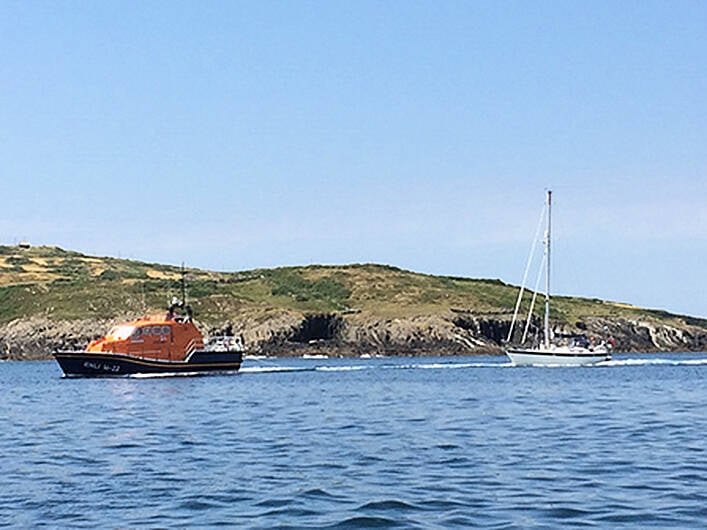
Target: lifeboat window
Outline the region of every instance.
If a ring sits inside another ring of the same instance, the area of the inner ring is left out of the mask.
[[[123,340],[131,336],[135,328],[134,326],[120,325],[116,326],[109,331],[108,335],[118,340]]]
[[[142,334],[142,329],[140,328],[136,328],[132,334],[131,337],[134,338],[140,338]]]
[[[162,329],[162,333],[165,335],[169,335],[170,333],[170,327],[168,326],[163,326]]]
[[[146,335],[151,335],[152,333],[152,328],[150,327],[145,327],[143,330],[143,334]]]

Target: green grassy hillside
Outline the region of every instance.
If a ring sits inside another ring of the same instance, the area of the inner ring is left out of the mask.
[[[363,313],[375,318],[395,318],[446,313],[451,309],[480,314],[496,314],[508,316],[514,305],[518,289],[501,281],[425,275],[382,265],[357,264],[342,266],[317,266],[277,268],[230,273],[187,269],[188,297],[198,319],[206,323],[262,315],[275,309],[306,313]],[[105,257],[94,257],[53,247],[19,248],[0,245],[0,323],[41,315],[60,321],[97,317],[114,318],[163,310],[172,296],[180,296],[180,267]],[[707,328],[707,321],[647,310],[624,304],[582,298],[556,297],[553,303],[553,321],[570,324],[588,317],[632,320],[646,318],[667,323],[680,321]],[[529,294],[524,301],[525,308],[529,302]],[[539,303],[535,312],[541,312]]]

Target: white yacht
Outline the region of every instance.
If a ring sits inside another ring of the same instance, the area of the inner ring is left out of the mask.
[[[523,347],[527,339],[534,305],[537,295],[540,276],[539,273],[522,337],[519,345],[507,347],[506,353],[514,365],[565,366],[590,365],[611,359],[611,343],[604,341],[596,345],[591,344],[585,337],[565,337],[562,344],[559,340],[553,340],[549,322],[550,296],[551,220],[552,192],[548,190],[546,203],[536,234],[536,243],[542,225],[542,221],[546,216],[547,226],[544,239],[544,257],[546,286],[543,334],[542,340],[539,344],[529,347]],[[513,337],[513,333],[521,302],[530,265],[532,261],[535,246],[534,242],[526,268],[518,299],[515,308],[512,322],[506,343],[510,344]]]

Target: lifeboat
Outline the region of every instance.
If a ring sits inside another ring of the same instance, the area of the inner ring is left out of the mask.
[[[205,343],[203,336],[193,322],[190,310],[186,316],[178,316],[170,309],[166,315],[158,315],[116,325],[103,337],[89,343],[84,351],[56,351],[52,354],[67,377],[114,377],[144,374],[151,375],[194,375],[237,372],[241,365],[244,348],[239,337],[215,337]]]

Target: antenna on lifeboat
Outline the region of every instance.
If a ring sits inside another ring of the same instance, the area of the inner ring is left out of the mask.
[[[181,267],[181,283],[182,297],[182,301],[183,307],[187,307],[186,290],[186,274],[185,269],[184,262],[182,262]]]

